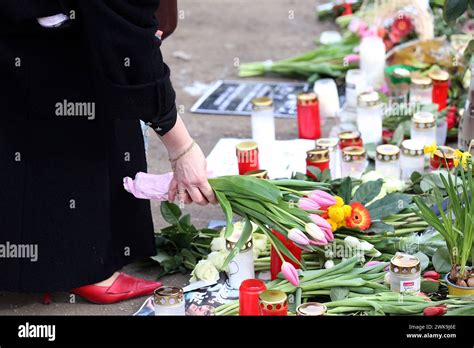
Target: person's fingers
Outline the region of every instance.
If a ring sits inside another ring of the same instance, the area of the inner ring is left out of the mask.
[[[187,191],[181,186],[179,186],[177,192],[178,202],[180,205],[184,204],[188,204],[187,202],[189,199]]]
[[[209,203],[213,204],[217,204],[217,200],[215,196],[214,192],[208,182],[206,181],[203,185],[199,187],[199,189],[202,193]]]
[[[197,187],[191,187],[187,188],[187,192],[188,192],[193,202],[199,205],[206,205],[208,202],[201,192]]]
[[[178,185],[177,181],[173,178],[170,184],[169,188],[168,197],[170,202],[174,202],[176,198],[176,196],[178,189]]]

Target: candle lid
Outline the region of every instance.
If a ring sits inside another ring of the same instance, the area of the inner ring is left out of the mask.
[[[251,101],[254,110],[258,110],[267,109],[271,108],[273,106],[273,102],[272,98],[268,97],[259,97],[252,99],[252,103]]]
[[[355,140],[360,138],[361,137],[361,133],[357,131],[346,131],[339,133],[339,135],[338,136],[340,140]]]
[[[364,147],[356,146],[351,146],[347,147],[342,150],[343,154],[343,161],[345,162],[349,162],[362,160],[366,159],[366,151]]]
[[[329,159],[329,150],[326,148],[327,149],[321,148],[317,149],[315,149],[308,151],[307,152],[307,160],[312,163],[316,163],[327,162]]]
[[[441,158],[444,158],[448,160],[451,160],[455,158],[455,151],[453,148],[446,146],[439,146],[439,148],[435,151],[434,156]]]
[[[419,111],[414,114],[412,118],[412,121],[415,127],[419,129],[427,129],[432,128],[436,126],[436,119],[433,113],[426,111]]]
[[[400,152],[400,148],[399,147],[395,145],[385,144],[386,145],[381,145],[376,148],[376,156],[378,160],[386,162],[391,161],[395,161],[399,159]]]
[[[390,270],[395,273],[406,274],[414,274],[420,271],[420,260],[415,256],[407,254],[401,253],[397,253],[391,260],[390,266]]]
[[[439,69],[436,69],[432,71],[427,75],[433,80],[438,81],[448,81],[449,79],[449,74],[447,71]]]
[[[316,93],[312,92],[306,93],[308,92],[304,92],[299,94],[298,93],[297,100],[298,105],[311,105],[317,103],[318,99],[318,97]]]
[[[419,72],[412,72],[411,75],[411,83],[419,87],[419,88],[426,89],[431,87],[432,83],[432,81],[430,77],[421,75]]]
[[[226,248],[229,252],[235,248],[238,241],[239,240],[243,230],[241,229],[235,229],[233,233],[226,239]],[[253,245],[252,235],[250,235],[248,239],[240,249],[240,251],[245,251],[250,249],[254,246]]]
[[[336,138],[321,138],[316,140],[316,149],[327,149],[330,151],[332,151],[336,149],[338,144],[338,139]]]
[[[414,140],[408,139],[409,140],[404,140],[401,145],[401,151],[404,155],[412,157],[419,156],[423,156],[424,154],[424,148],[423,143]]]
[[[411,79],[410,78],[411,71],[403,67],[398,67],[394,69],[393,72],[392,82],[396,84],[405,83],[410,83]]]
[[[250,176],[259,178],[263,179],[267,179],[268,177],[268,171],[263,169],[258,169],[260,170],[255,170],[249,171],[244,174],[246,176]]]
[[[325,314],[327,310],[327,307],[323,304],[316,302],[308,302],[306,303],[300,304],[296,309],[296,314],[299,316],[321,316]]]
[[[287,306],[287,295],[283,292],[279,290],[267,290],[260,293],[259,298],[260,307],[269,310],[279,310]]]
[[[258,145],[256,142],[252,141],[245,141],[236,145],[237,152],[238,151],[243,152],[250,151],[258,149]]]
[[[361,93],[358,97],[358,105],[361,106],[375,106],[379,104],[380,102],[380,97],[378,93],[374,91],[370,92],[365,92]]]
[[[154,291],[154,298],[155,304],[163,306],[174,306],[184,301],[183,289],[175,287],[162,286]]]

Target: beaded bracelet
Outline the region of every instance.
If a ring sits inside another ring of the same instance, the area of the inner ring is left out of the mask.
[[[184,156],[191,151],[196,144],[197,143],[193,140],[190,146],[187,148],[175,158],[169,158],[169,162],[170,161],[173,168],[178,160],[182,158]]]

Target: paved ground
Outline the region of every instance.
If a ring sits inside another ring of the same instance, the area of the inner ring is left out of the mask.
[[[184,88],[198,82],[208,84],[218,79],[227,78],[236,78],[237,70],[234,66],[234,59],[238,58],[241,62],[245,62],[284,58],[311,49],[316,36],[331,25],[316,22],[314,9],[316,4],[323,1],[304,0],[179,0],[181,20],[177,31],[162,47],[165,60],[170,66],[179,104],[185,106],[183,117],[192,135],[207,155],[220,137],[249,137],[251,133],[250,120],[244,117],[226,117],[224,123],[222,118],[192,114],[188,111],[197,98],[186,93]],[[48,306],[40,304],[41,294],[28,295],[8,294],[0,294],[0,315],[130,315],[140,307],[143,299],[133,300],[114,305],[102,306],[89,304],[79,299],[74,303],[70,303],[69,293],[53,294],[54,303]],[[150,172],[161,173],[170,170],[166,155],[157,138],[152,137],[149,151]],[[196,225],[204,227],[210,219],[219,218],[221,213],[217,207],[188,207]],[[289,120],[277,120],[277,138],[282,139],[289,139],[297,136],[296,124]],[[125,271],[131,274],[142,276],[153,280],[158,272],[158,267],[135,264],[126,267]],[[188,276],[176,275],[162,279],[165,283],[180,286],[186,285]],[[164,226],[159,213],[159,205],[153,205],[154,220],[157,228]]]

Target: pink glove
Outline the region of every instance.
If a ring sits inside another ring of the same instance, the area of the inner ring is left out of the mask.
[[[169,173],[161,175],[148,174],[146,173],[140,172],[136,174],[135,179],[128,177],[124,178],[123,182],[125,190],[130,193],[133,194],[136,198],[153,200],[164,201],[168,201],[168,193],[170,184],[173,177],[173,173]]]

